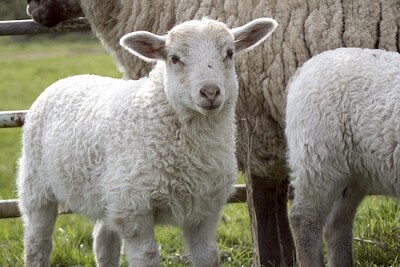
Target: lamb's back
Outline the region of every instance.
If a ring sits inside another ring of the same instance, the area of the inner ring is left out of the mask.
[[[288,141],[292,143],[298,151],[305,149],[317,153],[321,162],[327,161],[335,168],[352,175],[359,176],[370,181],[364,184],[370,184],[369,189],[374,193],[384,193],[394,195],[399,195],[400,153],[398,146],[400,139],[398,134],[400,130],[400,101],[400,57],[398,53],[367,49],[353,48],[345,48],[326,52],[311,59],[297,72],[289,88],[287,115],[287,125]],[[314,165],[313,169],[318,169],[312,157],[307,157],[311,162],[298,164]],[[388,183],[382,183],[382,177],[387,177]]]

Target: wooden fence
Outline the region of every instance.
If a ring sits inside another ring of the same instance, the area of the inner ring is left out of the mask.
[[[33,34],[44,33],[69,32],[90,31],[90,26],[86,19],[81,18],[65,22],[53,28],[46,28],[37,24],[32,20],[0,21],[0,36]],[[22,127],[23,125],[26,112],[25,110],[18,110],[14,111],[0,111],[0,128],[17,127]],[[14,199],[8,199],[6,200],[0,200],[0,219],[7,218],[19,217],[20,215],[18,208],[18,200]],[[236,193],[229,199],[228,203],[233,203],[246,202],[246,189],[245,185],[236,185]],[[60,211],[60,213],[70,213],[70,211]]]

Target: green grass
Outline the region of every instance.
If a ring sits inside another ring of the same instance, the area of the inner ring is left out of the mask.
[[[45,87],[59,79],[75,74],[90,73],[116,77],[121,77],[110,57],[103,50],[96,39],[79,36],[57,39],[50,39],[46,35],[26,42],[13,42],[6,38],[0,38],[0,110],[27,109]],[[361,204],[355,223],[355,253],[357,266],[400,266],[400,207],[392,200],[379,197],[369,197]],[[54,246],[52,256],[52,266],[95,266],[91,248],[92,240],[91,233],[93,224],[82,215],[63,215],[58,218],[54,233]],[[250,228],[246,204],[230,204],[225,207],[218,229],[217,238],[224,266],[251,266],[252,254]],[[15,198],[15,178],[16,162],[20,149],[20,128],[13,129],[0,129],[0,199]],[[21,254],[23,249],[21,220],[17,218],[0,220],[0,266],[22,266]],[[156,236],[160,249],[163,266],[185,266],[185,254],[180,231],[175,227],[156,227]],[[123,266],[127,265],[123,260]]]
[[[356,256],[356,262],[358,266],[400,266],[400,207],[399,202],[395,202],[394,200],[382,197],[368,197],[359,208],[355,222],[355,231],[354,235],[355,239],[354,245]]]

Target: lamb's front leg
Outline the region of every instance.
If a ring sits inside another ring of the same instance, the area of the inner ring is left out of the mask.
[[[132,267],[156,267],[160,266],[160,259],[157,245],[154,238],[154,222],[152,213],[148,212],[140,212],[133,210],[128,210],[122,211],[120,210],[115,212],[110,220],[110,223],[113,229],[117,231],[124,241],[125,252],[129,266]]]
[[[215,239],[217,223],[219,218],[219,211],[215,216],[211,216],[204,220],[199,223],[186,223],[183,228],[184,237],[185,239],[186,245],[191,255],[192,264],[196,267],[216,267],[220,266],[219,259],[219,253]]]
[[[93,246],[93,250],[95,255],[97,267],[118,267],[119,265],[120,252],[121,242],[119,235],[114,231],[113,231],[101,222],[100,221],[96,223],[93,233],[93,239],[94,237]]]
[[[24,261],[26,267],[45,267],[50,266],[50,256],[52,248],[52,235],[57,216],[57,203],[53,202],[47,202],[41,207],[26,207],[30,205],[26,202],[20,204],[23,212],[23,218],[25,226],[24,249]],[[21,201],[24,202],[24,196],[22,196]]]

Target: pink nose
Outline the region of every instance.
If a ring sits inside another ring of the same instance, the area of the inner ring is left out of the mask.
[[[200,95],[204,98],[211,102],[213,102],[220,94],[220,89],[218,86],[214,85],[204,85],[200,90]]]

